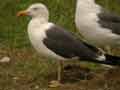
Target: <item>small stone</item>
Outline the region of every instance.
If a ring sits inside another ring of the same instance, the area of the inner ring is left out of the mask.
[[[1,63],[6,63],[10,62],[10,57],[4,56],[6,57],[4,57],[1,59],[0,60]]]
[[[13,77],[13,80],[18,80],[20,78],[18,77]]]
[[[35,89],[39,89],[39,86],[37,85],[36,84]]]

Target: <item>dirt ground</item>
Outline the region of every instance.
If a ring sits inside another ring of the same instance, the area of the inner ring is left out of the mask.
[[[103,69],[95,71],[97,72],[91,71],[88,69],[81,68],[76,66],[73,66],[72,68],[66,71],[65,80],[65,84],[63,86],[60,90],[120,90],[120,71],[119,67],[107,70]]]
[[[38,61],[38,56],[35,54],[34,56],[32,51],[28,53],[27,49],[26,51],[16,52],[15,52],[14,56],[17,56],[13,59],[16,59],[7,64],[4,64],[0,63],[0,90],[120,90],[120,67],[117,67],[109,69],[104,67],[105,68],[100,68],[93,70],[87,68],[79,65],[80,64],[74,65],[76,64],[65,65],[64,71],[63,84],[61,87],[53,88],[48,88],[48,82],[52,80],[56,79],[56,67],[55,65],[55,69],[52,64],[47,61],[39,60]],[[31,57],[32,55],[32,59]],[[3,54],[3,51],[2,52]]]

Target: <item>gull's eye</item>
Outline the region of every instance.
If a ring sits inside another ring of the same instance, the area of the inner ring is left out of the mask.
[[[33,10],[37,10],[40,9],[36,7],[34,8],[33,9]]]

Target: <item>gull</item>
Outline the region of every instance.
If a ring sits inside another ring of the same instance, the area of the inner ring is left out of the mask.
[[[120,46],[120,16],[116,15],[118,14],[112,13],[101,6],[94,1],[96,0],[77,0],[76,9],[75,20],[76,26],[80,33],[87,42],[88,43],[93,45],[99,48],[103,48],[107,50],[110,48],[114,48],[112,49],[119,48]]]
[[[74,35],[64,28],[57,25],[52,22],[49,22],[49,13],[48,9],[44,4],[40,3],[37,3],[30,5],[27,9],[20,11],[16,14],[19,16],[27,16],[25,15],[32,17],[28,25],[28,35],[31,43],[36,50],[39,54],[47,57],[51,57],[56,60],[58,61],[58,71],[57,80],[55,80],[51,81],[49,86],[52,87],[56,87],[62,85],[63,61],[77,60],[90,62],[103,64],[114,65],[120,65],[120,57],[119,57],[108,55],[102,52],[98,49],[88,44],[74,36]],[[54,66],[53,67],[54,69]]]

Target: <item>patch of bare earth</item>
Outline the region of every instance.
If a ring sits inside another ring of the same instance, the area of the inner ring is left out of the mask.
[[[18,50],[14,50],[12,51],[8,49],[8,51],[6,50],[2,50],[0,51],[1,55],[0,57],[4,56],[5,55],[9,55],[12,59],[12,61],[8,64],[0,64],[0,90],[120,90],[120,71],[119,67],[118,67],[111,69],[102,68],[94,70],[91,70],[87,68],[82,67],[81,68],[79,64],[75,65],[66,66],[64,69],[63,85],[61,87],[53,88],[48,88],[48,82],[51,80],[56,79],[56,66],[50,65],[52,63],[47,63],[47,61],[41,61],[43,60],[38,61],[37,59],[39,59],[37,54],[35,54],[33,50],[24,50],[26,49]],[[11,51],[12,53],[7,53],[10,52]],[[36,61],[33,61],[34,60]]]
[[[88,71],[88,69],[86,70],[87,69],[75,68],[74,72],[73,70],[69,72],[65,73],[67,74],[70,73],[69,76],[65,77],[67,80],[67,84],[65,84],[61,90],[66,90],[63,88],[69,88],[69,90],[120,90],[120,71],[119,67],[116,68],[107,70],[103,69],[96,71],[92,72],[94,71]],[[76,79],[76,82],[70,83],[70,78],[73,78],[74,77],[74,79],[72,80],[75,80]],[[78,82],[77,79],[78,78]],[[75,77],[77,77],[77,78],[76,78]]]

